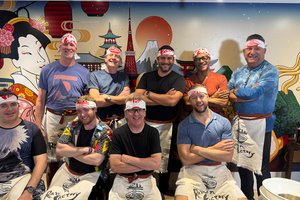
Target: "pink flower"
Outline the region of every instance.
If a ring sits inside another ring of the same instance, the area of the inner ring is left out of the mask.
[[[9,47],[12,43],[14,41],[14,37],[13,36],[12,37],[13,27],[9,26],[5,26],[9,24],[6,24],[3,28],[2,30],[0,27],[0,47]]]
[[[11,24],[6,24],[3,26],[3,30],[4,29],[11,32],[12,34],[14,31],[14,26]]]
[[[34,28],[42,32],[44,32],[46,29],[41,22],[31,19],[29,19],[29,24]]]

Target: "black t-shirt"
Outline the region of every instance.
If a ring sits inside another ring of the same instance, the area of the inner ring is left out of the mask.
[[[137,87],[139,89],[145,89],[145,90],[154,92],[160,94],[166,94],[169,90],[173,88],[178,91],[184,93],[185,89],[185,81],[184,77],[180,75],[173,71],[171,71],[168,75],[164,77],[160,77],[158,74],[158,71],[152,71],[144,74],[141,79]],[[177,105],[173,107],[157,105],[158,106],[147,106],[146,117],[146,119],[153,120],[166,121],[173,120],[176,118],[178,111],[178,107],[179,103]]]
[[[77,160],[74,158],[70,157],[69,162],[69,166],[72,170],[77,172],[80,173],[90,173],[95,171],[95,166],[86,164]],[[76,147],[88,147],[90,146],[90,142],[93,135],[95,129],[87,130],[84,129],[84,126],[82,126],[80,132],[78,136]]]
[[[124,154],[134,156],[134,157],[145,158],[149,157],[153,154],[162,152],[161,151],[159,134],[157,129],[145,124],[144,128],[140,133],[136,134],[137,133],[132,133],[127,124],[126,124],[116,129],[113,134],[112,141],[110,149],[110,154]],[[137,173],[138,174],[148,174],[153,171],[148,171],[144,170]]]
[[[47,152],[46,145],[45,141],[41,132],[39,128],[33,123],[28,121],[22,120],[18,126],[11,128],[4,128],[0,127],[0,172],[6,173],[7,172],[20,172],[19,175],[21,175],[26,168],[29,168],[31,171],[34,167],[33,157]],[[0,176],[0,182],[2,181]],[[9,178],[8,176],[4,178]]]

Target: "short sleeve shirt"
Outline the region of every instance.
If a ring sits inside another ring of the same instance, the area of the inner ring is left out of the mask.
[[[212,146],[224,139],[232,139],[232,132],[231,125],[229,120],[216,113],[212,112],[212,116],[209,122],[205,125],[201,123],[196,119],[192,113],[180,123],[178,127],[177,144],[188,144],[195,145],[203,147],[207,147]],[[201,163],[208,163],[213,162],[205,158]]]

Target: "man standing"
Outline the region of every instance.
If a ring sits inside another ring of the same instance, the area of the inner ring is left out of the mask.
[[[68,158],[68,162],[67,162],[61,166],[53,178],[47,192],[45,192],[43,199],[58,199],[64,196],[68,196],[69,198],[80,199],[95,199],[97,196],[89,197],[91,191],[97,180],[100,185],[96,185],[95,190],[102,186],[102,190],[108,176],[108,153],[111,141],[112,131],[106,124],[98,119],[96,115],[97,107],[94,99],[88,96],[81,96],[76,103],[76,109],[78,118],[68,123],[66,128],[58,141],[56,151],[59,156],[63,156]]]
[[[205,48],[199,48],[194,51],[193,55],[193,59],[195,66],[197,70],[195,74],[186,78],[186,94],[191,87],[195,84],[201,84],[205,86],[208,92],[209,98],[209,106],[214,112],[221,113],[223,107],[227,106],[228,98],[228,85],[226,77],[224,75],[220,74],[210,71],[210,67],[212,58],[212,56],[209,51]],[[187,105],[189,102],[187,95],[185,95],[184,99]]]
[[[109,195],[109,200],[124,199],[142,199],[157,200],[161,199],[161,195],[156,185],[156,179],[152,176],[153,170],[159,169],[161,158],[161,150],[159,140],[159,134],[156,129],[146,124],[144,119],[146,114],[146,103],[142,100],[141,95],[131,94],[126,101],[125,116],[127,123],[114,131],[110,153],[110,164],[113,172],[118,173],[115,179]]]
[[[45,191],[45,185],[43,180],[41,180],[42,176],[47,165],[46,145],[42,133],[36,125],[30,122],[23,120],[19,117],[19,107],[17,95],[6,89],[0,90],[0,172],[0,199],[39,199],[40,195]]]
[[[173,131],[173,123],[177,116],[179,103],[183,95],[185,88],[185,81],[183,77],[172,70],[172,67],[174,63],[175,55],[174,49],[168,45],[164,45],[159,50],[157,58],[158,65],[158,70],[145,73],[141,78],[136,89],[135,93],[144,95],[148,110],[147,108],[146,120],[148,124],[158,129],[160,136],[160,143],[162,150],[162,158],[159,177],[159,188],[162,193],[165,193],[168,189],[169,173],[167,173],[169,160],[169,156]]]
[[[193,109],[192,113],[179,124],[177,141],[179,157],[183,165],[178,176],[177,185],[175,196],[175,200],[202,199],[228,199],[233,200],[242,199],[246,199],[234,180],[231,173],[223,162],[230,162],[232,158],[234,147],[234,142],[231,133],[231,125],[229,120],[210,110],[208,106],[209,99],[207,90],[203,85],[195,84],[188,93],[188,98]]]
[[[97,114],[102,121],[108,122],[112,119],[119,119],[123,118],[124,114],[124,110],[123,106],[125,102],[126,97],[130,94],[129,81],[127,74],[125,72],[117,71],[122,62],[122,54],[121,50],[116,47],[112,46],[107,51],[105,57],[105,68],[91,73],[90,78],[89,89],[89,93],[92,97],[96,99],[98,110]]]
[[[83,95],[87,87],[89,80],[89,71],[75,61],[75,56],[77,49],[77,42],[75,37],[67,32],[61,39],[59,49],[61,53],[60,59],[43,67],[40,75],[38,96],[36,104],[35,119],[38,126],[42,131],[48,143],[48,159],[49,165],[47,171],[47,182],[49,184],[54,174],[58,168],[58,158],[55,153],[56,144],[59,137],[62,133],[68,121],[72,121],[76,116],[75,103],[76,99]]]
[[[234,71],[229,82],[230,95],[230,99],[234,104],[234,109],[237,114],[234,120],[233,130],[237,141],[233,161],[237,163],[238,169],[241,179],[241,189],[249,199],[254,199],[253,184],[253,172],[255,173],[257,184],[257,189],[258,193],[263,180],[270,177],[269,164],[271,137],[271,133],[275,121],[275,117],[273,113],[278,90],[278,72],[277,68],[265,60],[266,46],[264,38],[260,35],[254,34],[248,37],[246,41],[246,45],[243,51],[247,65]]]

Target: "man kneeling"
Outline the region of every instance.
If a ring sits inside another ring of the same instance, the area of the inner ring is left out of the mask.
[[[234,147],[234,143],[232,139],[230,122],[227,119],[212,111],[208,107],[208,96],[206,88],[202,85],[196,84],[189,90],[188,94],[189,100],[193,108],[192,113],[179,124],[177,142],[179,156],[183,166],[180,171],[176,184],[177,186],[175,194],[175,200],[220,199],[229,200],[246,199],[244,195],[236,183],[227,167],[221,162],[230,162],[232,158]]]
[[[111,141],[112,131],[106,124],[96,117],[96,112],[97,110],[95,100],[88,96],[81,96],[76,103],[76,109],[78,117],[79,118],[69,123],[60,138],[59,138],[56,151],[58,155],[63,156],[68,158],[68,161],[59,168],[51,182],[49,189],[44,195],[44,199],[59,199],[68,197],[68,199],[88,199],[92,189],[95,184],[100,182],[104,183],[108,175],[108,156],[107,156]]]
[[[144,120],[146,113],[146,105],[139,95],[135,94],[131,94],[126,101],[125,116],[127,123],[114,131],[110,153],[110,164],[113,172],[118,173],[115,179],[111,190],[109,194],[109,200],[126,199],[140,199],[157,200],[161,199],[161,195],[156,185],[156,181],[152,174],[153,170],[159,169],[161,158],[161,152],[159,134],[156,129],[146,124]]]

